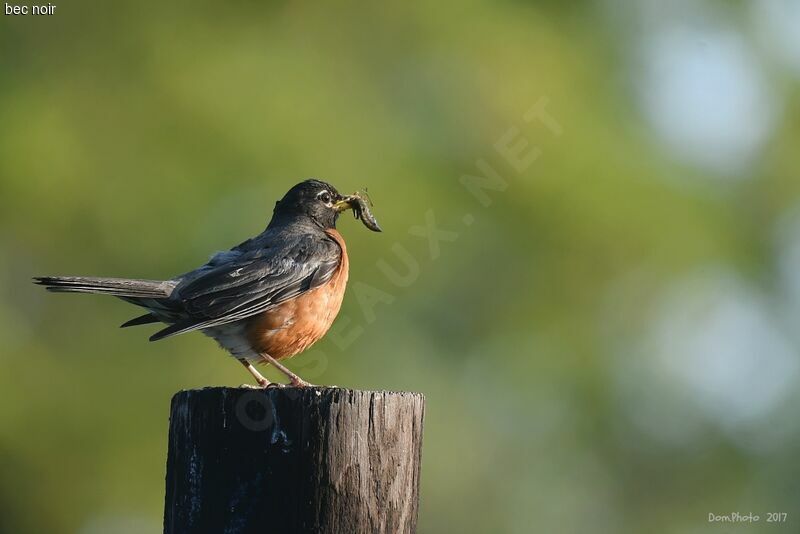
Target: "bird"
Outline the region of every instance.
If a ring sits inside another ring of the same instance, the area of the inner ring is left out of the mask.
[[[160,322],[167,325],[150,337],[150,341],[157,341],[188,332],[199,331],[212,338],[247,369],[260,387],[285,387],[286,384],[270,382],[254,367],[254,363],[271,364],[286,376],[293,387],[313,386],[284,366],[280,361],[303,352],[324,336],[339,313],[348,279],[349,260],[345,241],[336,228],[338,216],[349,208],[371,231],[382,231],[361,193],[342,195],[330,184],[317,179],[308,179],[293,186],[275,205],[271,219],[264,231],[226,251],[217,252],[201,267],[169,279],[161,280],[71,276],[34,276],[34,282],[53,292],[109,294],[145,309],[146,313],[121,324],[123,328]]]

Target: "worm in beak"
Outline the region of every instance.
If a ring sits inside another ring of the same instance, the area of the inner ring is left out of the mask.
[[[352,209],[356,219],[360,219],[367,228],[378,233],[382,231],[377,221],[371,211],[370,203],[367,198],[358,192],[351,195],[344,197],[336,204],[337,211],[343,211],[346,209]]]

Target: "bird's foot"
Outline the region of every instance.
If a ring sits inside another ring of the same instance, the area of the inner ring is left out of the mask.
[[[301,388],[308,387],[317,387],[315,385],[305,381],[300,378],[295,376],[295,377],[291,379],[290,385],[293,387]]]
[[[257,385],[244,383],[239,386],[240,388],[251,389],[263,389],[276,388],[281,389],[287,387],[287,385],[281,383],[265,381],[264,383],[259,382]]]

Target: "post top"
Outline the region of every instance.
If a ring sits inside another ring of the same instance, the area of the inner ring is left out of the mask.
[[[264,394],[269,397],[275,399],[283,398],[293,400],[303,399],[310,400],[316,399],[336,402],[340,400],[370,397],[405,398],[425,402],[425,396],[420,392],[380,390],[363,390],[324,386],[302,387],[278,387],[260,388],[216,386],[208,386],[208,387],[180,390],[173,397],[173,402],[190,398],[237,397],[244,395],[253,395]]]

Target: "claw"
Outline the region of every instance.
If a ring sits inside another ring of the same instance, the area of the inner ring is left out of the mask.
[[[292,379],[291,383],[290,383],[292,387],[302,388],[305,387],[316,387],[315,385],[298,378],[296,380]]]

